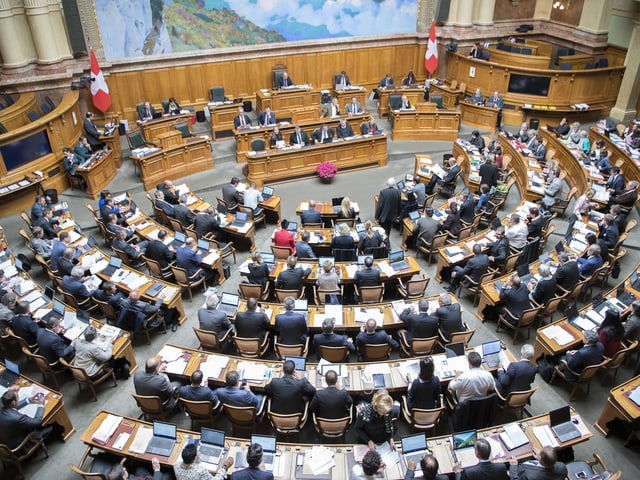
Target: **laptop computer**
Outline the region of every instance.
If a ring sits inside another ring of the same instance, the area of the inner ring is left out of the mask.
[[[261,445],[263,450],[263,460],[265,467],[266,471],[273,471],[274,464],[276,451],[276,436],[258,435],[251,435],[251,443],[257,443]]]
[[[389,262],[392,269],[397,272],[403,270],[410,268],[408,264],[404,258],[405,254],[403,250],[398,251],[392,252],[389,253]]]
[[[125,217],[130,217],[136,214],[137,208],[137,204],[134,202],[136,201],[131,200],[130,204],[129,209],[125,214]]]
[[[154,119],[158,119],[162,118],[162,112],[155,112],[152,114],[152,118]]]
[[[424,433],[422,433],[401,437],[402,451],[403,456],[408,465],[410,460],[414,460],[419,465],[422,457],[429,452],[427,445],[426,436]]]
[[[364,224],[362,223],[356,223],[355,226],[356,233],[359,235],[367,230]]]
[[[122,264],[122,260],[119,257],[115,256],[110,256],[109,260],[109,264],[103,269],[101,273],[110,277],[111,276],[119,269],[120,269]]]
[[[367,257],[371,257],[371,255],[358,255],[357,260],[357,265],[364,265]]]
[[[161,282],[156,282],[144,292],[146,293],[144,294],[155,297],[157,295],[163,290],[164,286]]]
[[[461,463],[463,467],[464,467],[476,464],[478,460],[475,455],[475,444],[477,440],[477,434],[476,430],[472,430],[468,431],[455,433],[452,436],[452,450],[454,461]]]
[[[288,231],[296,233],[298,226],[297,222],[289,222],[287,229]]]
[[[95,239],[92,235],[89,235],[87,239],[87,243],[83,246],[83,250],[86,251],[87,251],[94,247],[96,244],[97,243]]]
[[[225,449],[225,432],[223,431],[202,427],[201,430],[201,435],[199,449],[201,461],[208,463],[217,465],[218,464]]]
[[[549,412],[550,424],[551,428],[560,442],[564,443],[581,436],[581,433],[571,419],[570,409],[569,405],[565,406]]]
[[[210,242],[207,240],[203,239],[199,239],[197,242],[197,249],[200,254],[205,255],[209,253],[211,246]]]
[[[295,366],[295,369],[301,377],[306,377],[306,359],[305,357],[295,356],[285,356],[284,359],[286,361],[290,360],[294,362]]]
[[[185,243],[186,239],[186,234],[183,232],[176,231],[175,233],[174,231],[174,239],[170,244],[174,249],[180,247]]]
[[[639,276],[637,271],[634,271],[630,276],[630,281],[631,287],[635,289],[639,289],[640,287],[640,276]]]
[[[415,223],[420,218],[420,214],[418,210],[413,210],[415,211],[410,211],[408,214],[410,220]]]
[[[305,318],[306,319],[308,315],[308,301],[305,299],[296,299],[295,302],[293,311],[297,313],[302,314]]]
[[[560,241],[555,245],[555,249],[557,253],[561,253],[561,252],[565,251],[565,249],[564,245],[562,241]]]
[[[238,306],[240,302],[240,296],[236,294],[224,292],[223,291],[220,303],[216,309],[225,312],[228,317],[233,317],[237,310]]]
[[[55,315],[60,318],[63,318],[64,316],[65,311],[65,307],[63,303],[56,300],[54,300],[54,303],[51,311],[46,314],[41,320],[46,321],[54,315]]]
[[[176,442],[177,426],[174,424],[156,421],[153,421],[153,435],[146,449],[146,453],[151,454],[169,457]]]
[[[500,340],[494,340],[482,344],[482,356],[484,361],[488,367],[493,368],[497,367],[500,362],[500,352],[502,348]]]
[[[326,137],[328,138],[324,138],[322,142],[324,144],[328,144],[333,142],[333,140],[334,139]]]
[[[36,298],[30,301],[29,306],[29,311],[33,313],[43,306],[47,305],[53,301],[55,296],[55,291],[49,286],[45,286],[44,291]]]
[[[235,216],[235,219],[231,222],[231,226],[238,227],[243,227],[246,223],[248,219],[248,213],[244,212],[238,211]]]
[[[274,188],[273,187],[263,186],[263,188],[261,194],[264,200],[267,200],[272,197],[274,192]]]
[[[332,205],[333,207],[340,206],[344,198],[345,197],[333,197],[331,201],[332,201]]]
[[[17,364],[5,358],[4,363],[6,368],[0,375],[0,383],[3,387],[7,388],[15,383],[19,377],[19,368]]]
[[[401,181],[396,182],[396,186],[399,190],[403,190],[405,189],[405,185],[404,181],[400,180]]]

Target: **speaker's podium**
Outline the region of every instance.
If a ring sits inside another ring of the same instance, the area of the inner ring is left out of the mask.
[[[156,135],[156,144],[160,145],[161,149],[167,150],[173,147],[182,145],[184,143],[182,137],[182,133],[177,130],[167,132]]]

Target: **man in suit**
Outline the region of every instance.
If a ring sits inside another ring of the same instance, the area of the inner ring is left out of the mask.
[[[50,434],[53,428],[51,425],[42,427],[40,426],[45,410],[44,406],[45,400],[44,396],[34,395],[28,398],[21,400],[18,399],[18,393],[19,387],[15,386],[11,386],[4,393],[1,398],[2,406],[0,410],[0,442],[11,449],[16,448],[24,439],[28,435],[35,430],[34,440],[45,438]],[[19,412],[20,409],[31,403],[39,405],[33,417]]]
[[[242,106],[238,107],[238,115],[234,119],[234,127],[237,129],[243,129],[248,128],[252,126],[251,120],[248,115],[246,115]]]
[[[53,243],[52,240],[44,238],[44,232],[42,227],[37,226],[32,228],[32,236],[29,242],[30,246],[37,254],[41,255],[44,260],[49,260],[52,250]]]
[[[306,230],[303,230],[300,235],[300,240],[296,242],[296,254],[297,258],[317,258],[311,247],[309,243],[310,237],[310,232]]]
[[[174,210],[175,218],[184,226],[182,227],[187,227],[194,223],[195,215],[186,205],[187,200],[188,196],[184,194],[180,196],[180,200],[178,204],[174,206]]]
[[[70,274],[63,277],[62,284],[62,289],[64,292],[74,296],[79,303],[83,302],[92,295],[93,291],[89,291],[83,282],[84,270],[82,266],[78,265],[73,267]]]
[[[349,352],[355,352],[355,347],[351,338],[347,336],[334,333],[334,329],[335,319],[327,317],[322,321],[322,333],[316,334],[313,337],[313,344],[317,351],[320,346],[338,347],[342,346],[347,347]]]
[[[468,399],[482,397],[487,395],[495,389],[494,378],[490,372],[482,368],[482,356],[478,353],[472,350],[467,356],[469,367],[469,371],[458,376],[449,383],[448,391],[460,403]]]
[[[486,105],[494,108],[498,111],[496,124],[496,128],[500,130],[502,118],[502,111],[504,104],[504,99],[500,96],[498,91],[494,91],[493,95],[486,100]]]
[[[35,345],[37,341],[37,333],[40,328],[29,312],[29,303],[25,301],[22,301],[15,305],[15,316],[9,320],[13,333],[25,340],[28,345]]]
[[[164,241],[168,234],[166,230],[162,229],[158,233],[158,238],[153,240],[149,241],[145,254],[146,257],[159,263],[161,268],[164,269],[175,259],[175,253],[171,251]]]
[[[583,332],[583,347],[577,350],[568,350],[564,357],[570,370],[578,374],[582,373],[586,367],[600,363],[603,360],[604,348],[603,344],[599,342],[598,333],[594,330],[587,330]],[[576,381],[578,378],[561,364],[561,368],[569,381]]]
[[[193,372],[190,377],[190,385],[183,386],[179,388],[178,393],[179,397],[192,401],[209,401],[215,407],[218,405],[219,401],[215,392],[210,389],[208,385],[203,385],[203,372],[198,369]]]
[[[283,376],[279,378],[273,378],[265,387],[265,394],[271,397],[271,411],[280,414],[286,414],[303,413],[305,402],[311,400],[316,392],[315,387],[305,378],[300,378],[295,369],[295,363],[291,360],[285,360],[283,367]]]
[[[96,300],[107,303],[117,312],[120,310],[122,301],[127,297],[121,292],[117,291],[116,286],[113,282],[109,281],[105,281],[100,288],[95,291],[93,295]]]
[[[147,101],[145,101],[142,108],[138,113],[138,122],[146,122],[154,119],[155,113],[155,108]]]
[[[353,401],[346,389],[338,388],[337,384],[338,380],[338,376],[335,370],[328,370],[325,375],[325,380],[328,387],[316,391],[315,395],[311,401],[309,407],[310,413],[315,413],[317,417],[323,418],[336,419],[350,416],[351,409]]]
[[[387,73],[380,81],[378,85],[378,88],[390,88],[394,87],[394,83],[393,78],[392,78],[390,73]]]
[[[295,125],[293,134],[291,133],[289,141],[290,145],[299,145],[303,146],[307,144],[309,140],[306,132],[300,129],[299,125]]]
[[[327,142],[332,142],[335,134],[334,130],[331,128],[329,128],[327,124],[322,124],[321,127],[313,131],[312,138],[316,144],[321,144]]]
[[[346,118],[342,117],[338,126],[336,129],[336,133],[338,138],[344,138],[353,137],[354,133],[352,127],[347,122]]]
[[[171,412],[178,406],[177,397],[178,390],[182,385],[177,382],[171,382],[166,373],[166,363],[160,363],[157,357],[153,357],[146,360],[145,369],[136,371],[133,377],[133,381],[136,394],[146,396],[158,396],[163,405],[163,409],[167,412]]]
[[[356,97],[352,97],[350,101],[346,106],[346,113],[349,115],[355,115],[364,113],[364,111],[361,104],[357,101]]]
[[[247,301],[246,310],[241,312],[236,312],[235,322],[236,336],[243,338],[259,338],[262,342],[270,327],[269,319],[265,313],[257,310],[258,303],[255,298],[249,298]]]
[[[535,460],[529,460],[519,464],[517,458],[510,456],[510,465],[509,470],[510,480],[564,480],[568,474],[566,466],[564,463],[557,461],[557,451],[552,447],[548,446],[539,451],[534,449]]]
[[[330,117],[328,118],[336,117],[340,115],[340,108],[337,96],[331,99],[331,102],[323,104],[321,110],[321,118],[325,118]]]
[[[281,271],[276,280],[275,286],[277,289],[290,290],[294,290],[301,291],[303,280],[311,273],[311,269],[297,268],[297,259],[293,254],[287,258],[287,268]]]
[[[562,190],[562,181],[559,177],[559,171],[555,169],[550,170],[546,185],[544,189],[544,196],[541,202],[542,207],[547,210],[554,205],[556,199]],[[544,147],[541,143],[540,146]]]
[[[51,255],[50,260],[50,265],[53,271],[58,271],[58,261],[62,256],[66,248],[70,245],[71,241],[71,237],[69,231],[62,231],[59,235],[59,240],[54,240],[52,247]],[[75,257],[79,256],[80,252],[76,249]]]
[[[426,188],[426,194],[431,195],[434,191],[436,184],[452,184],[454,180],[457,176],[461,169],[454,157],[450,157],[447,162],[449,166],[449,170],[448,171],[443,178],[437,177],[439,175],[433,174],[431,179],[429,183]]]
[[[65,147],[62,149],[63,155],[63,165],[67,171],[71,176],[76,176],[76,170],[83,162],[82,158],[76,155],[69,148]]]
[[[418,311],[416,314],[414,307],[411,305],[399,314],[399,318],[406,323],[407,329],[399,330],[399,335],[403,336],[409,345],[413,338],[430,338],[438,335],[438,326],[439,322],[437,317],[428,314],[429,302],[425,299],[420,299],[418,303]]]
[[[625,179],[624,175],[620,171],[620,167],[614,165],[611,169],[611,173],[605,184],[609,195],[620,194],[624,190],[625,184]]]
[[[32,228],[40,227],[43,231],[43,238],[51,240],[56,238],[58,233],[61,229],[58,218],[53,216],[53,211],[48,209],[43,212],[43,215],[34,222],[32,222]]]
[[[379,194],[375,215],[375,218],[384,229],[387,236],[388,237],[394,223],[398,218],[401,212],[402,203],[401,198],[401,192],[396,187],[395,179],[392,177],[387,180],[387,187],[381,190]]]
[[[526,220],[528,232],[528,237],[533,239],[533,238],[542,236],[542,230],[544,226],[546,219],[542,215],[539,208],[535,207],[529,207],[529,213]]]
[[[198,315],[199,329],[216,333],[218,339],[220,339],[230,330],[234,329],[225,312],[216,309],[220,302],[217,295],[212,292],[205,297],[205,306],[200,308],[198,311]],[[231,344],[231,336],[230,334],[222,344],[221,342],[222,350],[224,350]]]
[[[438,318],[439,328],[442,332],[444,339],[448,342],[453,333],[461,332],[465,330],[465,326],[462,320],[461,308],[459,304],[453,304],[451,296],[449,293],[442,293],[439,297],[438,302],[439,306],[434,314]]]
[[[357,287],[377,286],[381,284],[380,274],[380,270],[374,266],[373,256],[366,256],[364,263],[364,268],[358,269],[354,275],[354,282]]]
[[[185,241],[185,244],[179,247],[176,252],[176,264],[177,266],[186,270],[189,277],[192,277],[202,266],[202,255],[197,249],[195,240],[189,236]],[[210,269],[202,269],[201,274],[203,274],[207,277],[206,281],[209,282],[214,279],[214,271]]]
[[[280,89],[294,85],[293,80],[289,76],[287,71],[283,72],[281,77],[278,79],[277,88]]]
[[[638,181],[629,181],[622,192],[618,194],[614,194],[610,195],[609,203],[606,208],[607,210],[613,205],[619,205],[623,207],[630,208],[634,205],[638,198]]]
[[[482,438],[477,440],[474,447],[475,455],[479,460],[478,464],[462,469],[462,465],[458,462],[454,467],[455,476],[456,480],[510,480],[507,471],[507,466],[503,463],[492,463],[491,458],[491,445],[487,440]]]
[[[294,345],[305,344],[309,331],[305,316],[294,311],[295,303],[295,299],[290,296],[285,298],[284,302],[285,312],[275,316],[275,328],[278,333],[278,343],[286,345]]]
[[[534,147],[532,150],[532,155],[536,160],[540,162],[544,162],[546,158],[546,148],[542,140],[542,137],[536,136],[534,143]]]
[[[528,289],[526,285],[522,283],[518,273],[513,273],[500,289],[499,295],[500,301],[505,303],[498,309],[499,315],[501,310],[503,313],[505,309],[509,311],[517,321],[522,315],[523,311],[531,308]],[[507,317],[508,320],[515,325],[512,321],[512,317]]]
[[[479,171],[480,179],[480,185],[485,184],[491,187],[495,187],[497,184],[499,176],[498,168],[495,164],[492,157],[488,156],[484,163],[480,167]]]
[[[600,228],[598,234],[598,238],[603,239],[608,249],[612,249],[618,241],[620,236],[620,232],[617,225],[614,222],[614,217],[610,214],[606,214],[603,218],[603,220],[600,225]]]
[[[534,354],[534,349],[532,345],[524,344],[521,348],[521,358],[519,361],[510,363],[505,371],[502,364],[498,365],[496,386],[501,395],[506,398],[509,393],[515,391],[525,391],[531,389],[531,384],[534,380],[538,370],[537,366],[530,362]]]
[[[246,385],[246,383],[241,384],[238,372],[234,370],[230,370],[226,375],[225,380],[225,386],[217,389],[216,392],[218,398],[222,403],[240,407],[244,407],[253,406],[260,410],[265,397],[261,394],[255,395]]]
[[[373,135],[382,133],[381,129],[377,125],[373,116],[370,116],[368,122],[363,123],[360,127],[361,135]]]
[[[43,217],[45,211],[51,209],[47,205],[47,201],[45,195],[39,195],[35,197],[35,201],[31,208],[30,214],[30,218],[32,225],[38,220]]]
[[[472,223],[475,213],[475,200],[473,196],[465,191],[461,193],[461,198],[462,202],[459,207],[459,213],[460,219],[464,221],[468,224]]]
[[[572,290],[579,281],[580,274],[577,262],[574,258],[571,258],[569,254],[565,251],[558,253],[558,258],[559,266],[554,275],[557,286],[561,287],[565,290]]]
[[[412,108],[411,104],[406,95],[402,95],[401,97],[400,108],[402,110],[409,110]]]
[[[163,191],[159,190],[156,190],[155,195],[155,201],[154,203],[156,207],[164,212],[167,216],[171,217],[175,217],[175,212],[174,207],[171,203],[166,200]]]
[[[541,263],[538,268],[538,275],[540,276],[539,280],[532,278],[528,285],[528,288],[530,292],[530,298],[539,305],[544,305],[549,300],[554,297],[557,288],[556,279],[551,276],[550,268],[546,263]]]
[[[433,215],[434,211],[432,207],[425,207],[425,215],[419,218],[416,224],[416,228],[413,230],[417,231],[417,238],[423,238],[427,243],[431,243],[431,242],[440,229],[440,224],[437,220],[433,219]]]
[[[210,206],[203,211],[196,215],[193,221],[196,231],[199,237],[203,237],[207,234],[212,233],[218,238],[221,236],[219,215],[216,209]]]
[[[88,141],[91,146],[92,150],[95,151],[102,148],[102,144],[99,139],[101,132],[93,121],[94,116],[92,112],[87,112],[86,117],[83,123],[83,128],[86,135]]]
[[[89,159],[92,155],[92,150],[90,145],[88,142],[87,137],[83,135],[84,136],[80,136],[78,143],[75,145],[73,153],[78,157],[82,159],[83,161]]]
[[[460,281],[467,274],[475,283],[479,282],[482,276],[487,273],[489,266],[489,259],[487,255],[482,252],[482,246],[478,244],[475,244],[472,250],[474,255],[468,260],[464,266],[457,265],[453,267],[451,274],[449,292],[455,292],[458,288]]]
[[[126,253],[130,261],[136,263],[140,261],[140,258],[145,252],[149,241],[141,241],[136,244],[128,243],[126,240],[126,229],[121,229],[116,232],[116,235],[113,241],[113,247],[123,251]]]
[[[627,217],[622,213],[620,205],[614,205],[610,208],[609,212],[613,219],[613,224],[618,228],[618,232],[621,233],[625,232],[627,225]]]
[[[266,470],[262,459],[263,455],[263,449],[261,445],[257,443],[254,443],[249,446],[246,457],[248,468],[237,470],[235,470],[231,476],[231,480],[273,480],[274,476],[272,472]]]
[[[602,266],[603,262],[601,255],[601,250],[599,245],[593,244],[588,247],[587,252],[587,258],[585,259],[581,257],[577,259],[579,272],[582,277],[589,277],[594,274],[594,272]]]
[[[366,324],[361,327],[361,331],[356,335],[356,343],[359,355],[362,355],[364,349],[364,345],[369,344],[389,344],[394,349],[400,348],[398,342],[383,330],[377,330],[377,324],[375,319],[371,318],[367,320]]]
[[[37,342],[39,346],[39,354],[43,356],[51,364],[57,363],[60,358],[64,358],[67,361],[71,361],[75,355],[75,340],[68,345],[62,337],[63,328],[61,324],[61,319],[54,314],[46,320],[46,328],[39,328],[37,334]]]
[[[179,203],[179,192],[175,188],[172,182],[168,178],[161,183],[157,185],[157,189],[161,191],[164,195],[164,199],[168,202],[173,205]]]
[[[468,55],[469,56],[476,59],[482,59],[483,57],[482,53],[482,49],[479,42],[475,42],[471,50]]]
[[[258,119],[258,124],[263,127],[267,127],[276,123],[275,113],[271,112],[271,108],[267,106],[264,111],[259,114]]]
[[[426,480],[450,480],[447,475],[437,473],[439,469],[439,463],[436,457],[431,454],[425,454],[420,461],[420,465],[423,476]],[[417,465],[415,460],[410,460],[407,464],[407,470],[405,474],[404,480],[413,480],[415,477],[415,470]]]
[[[308,200],[308,208],[302,211],[300,215],[302,224],[317,223],[322,223],[321,212],[315,209],[316,204],[315,200]]]
[[[103,221],[107,230],[115,235],[120,231],[124,231],[125,235],[125,241],[128,242],[133,238],[135,229],[129,227],[129,228],[117,224],[118,220],[117,215],[113,213],[109,213],[106,217],[103,217]]]
[[[64,250],[62,257],[58,261],[58,276],[63,277],[71,275],[71,271],[74,266],[74,259],[75,249],[68,247]]]
[[[128,297],[122,300],[121,305],[121,309],[129,310],[144,314],[147,322],[149,318],[155,313],[159,311],[162,305],[162,299],[160,298],[154,303],[150,303],[142,300],[139,291],[134,289],[130,291]],[[153,323],[149,324],[149,327],[152,328],[159,325],[159,320],[155,319],[154,318]]]
[[[222,190],[222,197],[225,202],[228,209],[231,210],[235,209],[238,205],[243,203],[243,199],[242,192],[238,191],[239,179],[240,178],[233,176],[228,184],[223,185]]]
[[[419,207],[424,206],[426,194],[426,184],[422,183],[417,175],[412,177],[412,181],[413,185],[412,190],[416,197],[416,201]]]
[[[487,254],[490,266],[496,268],[501,268],[510,252],[509,240],[505,235],[505,230],[503,226],[499,226],[494,233],[496,238],[496,242],[489,243],[485,246],[488,248]]]
[[[343,88],[347,86],[350,86],[351,84],[350,80],[345,70],[342,70],[338,76],[337,74],[335,80],[336,85],[337,85]]]

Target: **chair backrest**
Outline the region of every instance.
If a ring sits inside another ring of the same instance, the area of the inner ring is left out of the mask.
[[[472,224],[465,227],[461,228],[458,234],[457,239],[459,241],[468,238],[474,228],[474,224]]]
[[[62,358],[59,360],[60,364],[64,366],[70,370],[72,375],[77,382],[83,384],[88,384],[93,383],[91,379],[84,368],[75,366],[69,363]]]
[[[351,421],[351,416],[336,419],[332,419],[320,417],[316,417],[313,413],[313,419],[314,425],[320,434],[322,436],[326,438],[340,438],[344,435]]]
[[[194,326],[193,330],[200,343],[200,347],[205,350],[221,350],[221,345],[219,342],[218,337],[216,332],[203,330]]]
[[[8,133],[8,131],[6,127],[1,123],[0,124],[0,134]]]
[[[362,355],[367,362],[372,361],[383,361],[388,360],[391,349],[391,346],[388,344],[364,344],[363,347]]]
[[[145,142],[143,134],[139,127],[135,127],[131,129],[127,135],[126,135],[128,143],[129,143],[130,149],[136,149],[144,146]]]
[[[181,397],[179,400],[182,404],[189,415],[193,419],[199,420],[212,419],[214,412],[214,405],[208,400],[202,401],[198,401],[188,400]]]
[[[278,337],[276,336],[274,340],[274,347],[276,354],[280,360],[284,360],[285,357],[290,356],[297,356],[306,357],[306,348],[308,344],[308,339],[306,344],[300,344],[290,345],[278,343]]]
[[[305,405],[304,411],[290,414],[284,414],[276,413],[271,411],[271,398],[268,401],[267,415],[275,430],[280,433],[290,433],[300,431],[307,419],[308,401]]]
[[[445,406],[433,409],[425,409],[413,408],[411,411],[412,425],[413,429],[421,431],[428,430],[434,430],[437,426],[445,411]]]
[[[232,423],[242,426],[251,426],[255,424],[256,416],[256,408],[253,406],[248,406],[242,407],[230,405],[225,403],[223,405],[223,409],[226,415]]]
[[[246,299],[253,298],[260,299],[262,296],[263,289],[262,285],[245,283],[242,282],[238,284],[238,290],[240,295],[242,299]]]
[[[276,259],[283,260],[287,260],[288,258],[291,254],[291,249],[287,247],[283,247],[279,246],[271,245],[271,250],[274,255]]]
[[[108,320],[115,321],[117,317],[117,314],[115,310],[112,305],[107,302],[101,301],[92,296],[92,301],[99,306],[102,313]]]
[[[135,393],[131,393],[137,404],[144,414],[150,417],[164,416],[165,412],[163,403],[159,396],[147,396],[139,395]]]
[[[293,290],[275,289],[275,293],[277,302],[279,303],[283,303],[285,299],[286,298],[290,296],[296,299],[300,298],[301,292],[297,290]]]
[[[264,139],[256,138],[251,141],[251,150],[254,151],[264,151],[266,147],[266,143]]]
[[[452,333],[448,343],[453,343],[462,342],[466,348],[470,340],[474,334],[476,330],[472,329],[467,331],[459,332]]]
[[[27,116],[30,121],[35,121],[39,119],[40,117],[40,116],[36,111],[32,110],[27,113]]]
[[[224,91],[224,87],[222,86],[215,86],[210,88],[210,100],[213,102],[223,102],[225,98]]]
[[[188,138],[193,136],[193,135],[190,130],[190,122],[178,122],[174,124],[174,128],[179,131],[181,132],[182,138]]]
[[[530,326],[537,318],[537,314],[540,310],[540,306],[535,308],[527,309],[522,312],[519,320],[516,328],[524,328]]]
[[[409,280],[406,284],[406,288],[407,296],[411,297],[422,296],[425,292],[430,281],[430,277],[426,276],[424,278],[413,280]]]
[[[594,365],[590,365],[584,368],[584,369],[580,374],[575,383],[589,383],[601,368],[606,367],[610,360],[605,357],[603,361],[599,363]]]
[[[23,353],[29,358],[34,361],[39,371],[44,375],[54,375],[55,373],[53,369],[47,360],[44,356],[33,353],[27,348],[23,346],[22,349]]]
[[[162,279],[163,277],[162,269],[159,262],[156,260],[149,258],[144,255],[142,257],[146,264],[152,276]]]
[[[369,303],[377,303],[381,302],[384,294],[384,285],[379,285],[377,286],[369,286],[367,287],[363,286],[358,289],[360,298],[360,303],[366,304]]]
[[[345,346],[330,347],[332,346],[319,345],[318,348],[318,353],[322,359],[332,363],[339,363],[344,362],[348,358],[349,352],[348,348]]]
[[[103,473],[93,472],[87,472],[82,470],[73,464],[69,464],[70,470],[74,473],[81,476],[85,480],[107,480],[107,477]]]
[[[454,431],[463,431],[473,429],[479,429],[488,427],[493,425],[497,404],[497,395],[493,393],[487,396],[470,398],[456,405],[453,412],[453,425]]]
[[[342,249],[336,248],[332,250],[336,262],[352,262],[356,260],[356,249]]]
[[[20,214],[20,216],[30,229],[32,229],[32,226],[30,217],[25,211],[21,211]]]
[[[504,403],[503,408],[507,410],[514,410],[519,409],[525,407],[528,403],[530,398],[534,394],[538,387],[534,386],[532,389],[524,391],[513,391],[508,394],[506,398]]]
[[[443,96],[435,95],[433,95],[429,97],[430,101],[431,102],[436,104],[438,109],[442,109],[443,107]]]
[[[41,112],[45,115],[51,112],[51,110],[50,106],[46,103],[42,103],[40,106],[40,108]]]
[[[629,233],[631,230],[635,228],[637,224],[637,220],[636,219],[632,219],[628,221],[624,231],[625,233]]]
[[[180,267],[174,266],[172,264],[171,268],[172,272],[173,273],[177,283],[181,286],[188,286],[189,284],[189,277],[186,270]]]
[[[279,66],[275,66],[277,67],[272,68],[272,73],[273,89],[277,89],[279,85],[284,73],[287,71],[286,68],[276,68]]]
[[[45,96],[45,101],[51,109],[52,110],[54,110],[56,107],[55,103],[52,100],[49,96]]]
[[[411,348],[413,355],[417,356],[426,355],[430,355],[432,354],[436,344],[439,337],[437,336],[427,338],[412,338],[411,343]]]
[[[342,295],[343,291],[340,288],[327,290],[317,289],[314,285],[314,293],[315,291],[314,297],[317,305],[322,305],[326,304],[327,300],[327,295]]]
[[[246,338],[235,336],[231,338],[237,350],[242,357],[259,358],[261,353],[260,350],[260,342],[259,338]]]
[[[366,255],[370,255],[375,259],[380,259],[388,257],[388,249],[386,245],[382,245],[378,247],[369,247],[365,249],[364,254]]]
[[[638,346],[639,341],[634,340],[626,347],[618,351],[610,360],[606,365],[606,368],[611,370],[616,369],[623,363],[629,353],[634,351]]]

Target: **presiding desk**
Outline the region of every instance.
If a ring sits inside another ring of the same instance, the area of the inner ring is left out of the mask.
[[[248,179],[260,188],[265,183],[276,183],[301,178],[306,178],[317,175],[316,169],[319,164],[325,161],[330,161],[334,162],[339,171],[387,165],[387,137],[383,133],[373,135],[359,135],[347,140],[335,140],[331,143],[302,147],[290,147],[275,151],[257,152],[252,155],[250,151],[244,155],[249,167]]]
[[[235,103],[231,101],[224,102],[213,102],[208,104],[208,108],[210,113],[212,138],[215,142],[220,132],[226,132],[234,130],[234,119],[238,114],[238,107],[242,107],[242,103]]]
[[[354,464],[360,461],[368,449],[368,445],[341,445],[331,444],[324,447],[318,445],[277,442],[276,463],[273,477],[281,479],[304,479],[333,480],[350,478],[350,473]],[[152,429],[151,423],[115,414],[102,410],[94,419],[82,435],[81,440],[87,447],[83,461],[94,448],[133,460],[151,462],[152,455],[145,453]],[[539,449],[543,447],[535,432],[540,429],[550,432],[548,414],[543,414],[518,422],[529,440],[528,443],[510,452],[498,435],[504,431],[504,425],[499,425],[478,431],[478,437],[487,439],[492,444],[492,461],[504,463],[512,456],[522,461],[533,457],[533,449]],[[436,437],[428,436],[427,446],[439,461],[439,473],[451,475],[455,463],[452,447],[452,435],[442,435]],[[199,433],[178,428],[176,444],[168,457],[158,456],[162,466],[170,468],[179,461],[183,447],[192,439],[199,439]],[[400,455],[396,456],[391,454],[383,471],[376,478],[394,480],[403,479],[406,471],[406,460]],[[221,458],[229,456],[235,459],[237,453],[245,453],[249,442],[245,439],[226,437],[225,441],[226,451]],[[589,440],[593,434],[579,416],[572,412],[582,436],[571,441],[559,444],[558,448],[566,448]],[[103,422],[111,415],[116,415],[115,430],[98,441],[96,434]],[[332,463],[319,462],[322,466],[314,473],[311,469],[311,458],[314,454],[332,458]],[[114,443],[123,432],[129,435],[122,448],[115,448]],[[217,465],[202,463],[206,468],[213,472],[217,471]],[[462,464],[470,467],[478,461],[474,458]],[[397,452],[401,451],[400,441],[396,441]],[[238,469],[234,466],[228,470],[228,475]]]
[[[598,419],[594,425],[603,435],[608,436],[609,432],[608,423],[613,420],[617,419],[630,424],[636,422],[640,417],[640,407],[630,396],[640,385],[640,376],[637,376],[611,389],[610,394],[604,407]]]
[[[392,140],[454,140],[458,137],[458,133],[461,113],[456,110],[436,110],[435,104],[428,103],[426,104],[418,104],[416,107],[409,110],[392,110],[388,113],[392,116],[393,121]]]
[[[451,88],[451,84],[447,84],[443,81],[430,83],[429,90],[430,96],[442,96],[442,104],[444,108],[451,110],[455,109],[458,103],[459,98],[465,96],[465,92],[461,90],[458,85],[456,88]]]
[[[107,153],[101,155],[102,151],[96,152],[86,161],[76,169],[76,175],[80,176],[84,181],[86,185],[85,197],[96,200],[101,192],[111,183],[118,173],[117,166],[117,153],[110,149]]]
[[[282,119],[291,118],[292,110],[300,107],[311,106],[320,106],[322,94],[320,90],[314,89],[309,85],[295,85],[278,90],[273,90],[263,89],[256,91],[256,115],[262,112],[268,107],[275,113],[277,118]]]
[[[420,86],[410,87],[401,87],[379,88],[377,89],[379,96],[378,114],[380,118],[388,115],[391,110],[389,105],[391,96],[396,96],[400,97],[405,94],[411,105],[414,106],[424,101],[424,87]]]
[[[333,88],[332,92],[332,96],[338,98],[338,102],[340,107],[340,111],[346,116],[346,107],[348,103],[350,103],[352,98],[355,97],[357,102],[361,104],[365,108],[367,97],[367,91],[365,87],[361,86],[352,86],[354,85],[343,88]]]
[[[459,103],[462,120],[464,124],[484,129],[488,129],[492,135],[495,134],[499,109],[480,105],[476,105],[465,100],[461,100]]]
[[[174,124],[178,123],[191,122],[192,115],[190,114],[184,114],[168,116],[164,116],[160,118],[146,121],[138,121],[137,123],[141,129],[146,142],[157,143],[158,136],[164,133],[171,132],[175,130]]]

